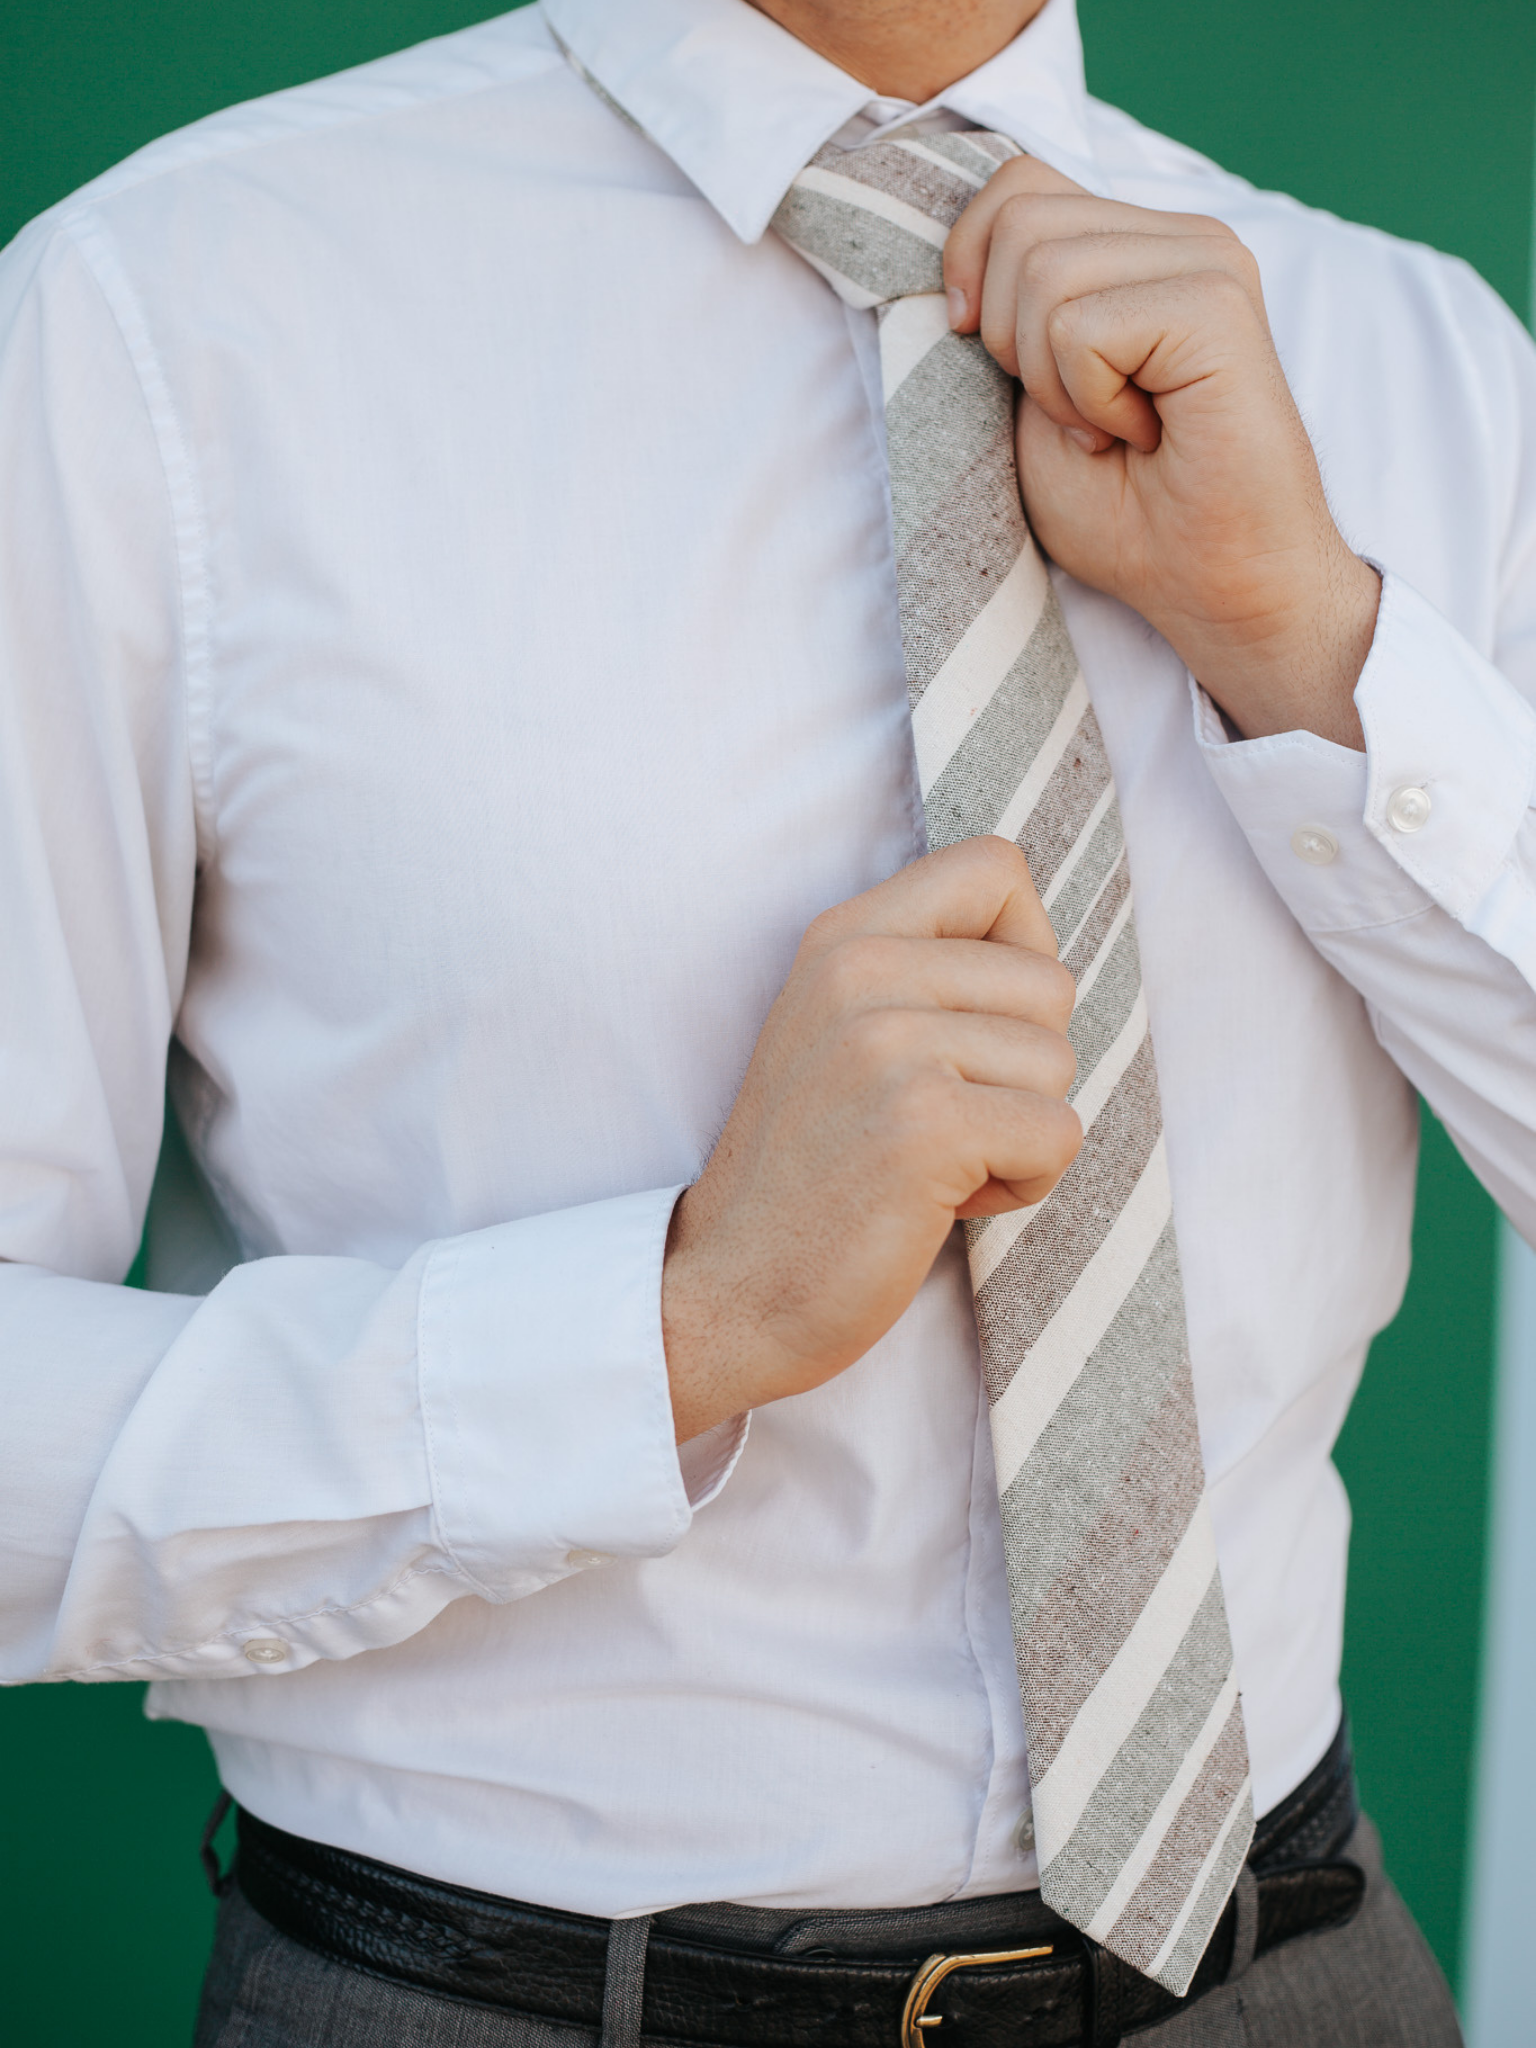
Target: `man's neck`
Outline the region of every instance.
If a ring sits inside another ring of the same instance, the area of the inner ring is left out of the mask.
[[[806,44],[870,87],[872,94],[923,104],[1004,48],[1041,9],[1046,0],[750,0],[752,4]]]

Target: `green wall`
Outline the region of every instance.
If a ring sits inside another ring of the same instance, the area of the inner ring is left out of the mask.
[[[1432,0],[1303,0],[1263,7],[1227,0],[1081,0],[1093,88],[1263,184],[1467,255],[1522,313],[1528,305],[1536,13],[1529,0],[1482,0],[1472,9]],[[1357,1508],[1346,1672],[1366,1799],[1382,1825],[1393,1870],[1452,1974],[1456,1970],[1481,1597],[1494,1261],[1493,1211],[1433,1122],[1426,1126],[1413,1280],[1402,1315],[1377,1346],[1338,1455]],[[138,1687],[38,1688],[0,1694],[0,2023],[8,2039],[58,2048],[161,2048],[187,2038],[212,1911],[195,1860],[197,1830],[215,1789],[206,1749],[195,1730],[140,1722]],[[0,18],[0,236],[143,141],[209,110],[456,27],[487,10],[467,0],[103,0],[9,0]]]

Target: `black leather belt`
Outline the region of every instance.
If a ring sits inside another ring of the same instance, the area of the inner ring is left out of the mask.
[[[1341,1854],[1359,1818],[1349,1748],[1343,1727],[1321,1764],[1258,1827],[1245,1881],[1224,1915],[1186,1999],[1181,2002],[1097,1947],[1027,1892],[922,1910],[833,1916],[845,1938],[834,1952],[818,1936],[818,1915],[736,1913],[728,1939],[719,1929],[733,1909],[684,1909],[653,1920],[644,1981],[644,2038],[687,2048],[937,2048],[936,2033],[953,2048],[1103,2048],[1174,2013],[1258,1955],[1304,1933],[1344,1924],[1360,1906],[1365,1872]],[[595,2030],[601,2023],[610,1922],[523,1904],[448,1885],[288,1834],[241,1810],[234,1877],[251,1906],[281,1932],[341,1964],[434,1994]]]

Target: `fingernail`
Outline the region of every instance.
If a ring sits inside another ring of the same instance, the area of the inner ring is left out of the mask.
[[[965,292],[957,286],[949,286],[946,293],[950,325],[953,329],[961,326],[967,317],[968,304]]]
[[[1064,430],[1074,442],[1090,454],[1096,453],[1098,448],[1098,439],[1091,431],[1081,428],[1068,428]]]

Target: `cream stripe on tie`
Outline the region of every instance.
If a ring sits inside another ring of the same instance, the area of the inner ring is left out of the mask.
[[[1237,1878],[1253,1832],[1246,1748],[1199,1449],[1161,1121],[1118,810],[1098,725],[1047,573],[1022,515],[1012,454],[1013,386],[974,338],[953,336],[944,317],[940,249],[956,216],[1017,145],[975,130],[822,150],[791,187],[772,224],[852,306],[878,309],[900,609],[918,766],[931,846],[997,831],[1023,848],[1079,993],[1071,1028],[1084,1147],[1057,1190],[1034,1208],[970,1227],[971,1269],[989,1400],[1044,1897],[1064,1917],[1173,1992],[1184,1993]]]

